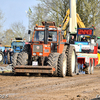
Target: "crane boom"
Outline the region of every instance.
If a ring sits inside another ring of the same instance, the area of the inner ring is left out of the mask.
[[[66,15],[62,23],[63,23],[62,27],[62,31],[63,29],[65,32],[64,33],[64,37],[66,35],[66,28],[69,22],[70,18],[70,9],[68,9],[66,13]],[[80,29],[81,28],[85,28],[85,26],[80,17],[79,14],[76,14],[77,23]]]
[[[77,23],[80,29],[81,28],[85,28],[85,26],[80,17],[79,14],[76,14],[77,18]]]

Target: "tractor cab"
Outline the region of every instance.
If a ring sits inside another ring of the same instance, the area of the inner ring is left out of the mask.
[[[34,29],[32,40],[32,46],[31,44],[32,51],[32,55],[35,56],[50,56],[48,55],[52,52],[57,52],[59,53],[63,51],[59,48],[62,47],[62,43],[61,45],[60,42],[63,42],[63,37],[61,33],[61,28],[56,27],[54,22],[42,22],[42,26],[40,26],[36,25]]]
[[[15,54],[17,52],[18,53],[22,51],[25,44],[25,40],[22,40],[22,38],[15,38],[15,40],[12,40],[11,47],[14,51]]]

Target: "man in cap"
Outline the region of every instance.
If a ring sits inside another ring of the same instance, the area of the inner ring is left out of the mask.
[[[87,42],[87,40],[84,36],[81,41],[83,42]]]

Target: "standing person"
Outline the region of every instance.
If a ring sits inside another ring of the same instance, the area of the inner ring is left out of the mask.
[[[86,42],[87,42],[87,40],[84,36],[81,41]]]
[[[4,63],[3,61],[4,65],[6,60],[6,64],[8,64],[8,62],[7,58],[8,52],[6,48],[5,49],[3,52],[4,56]]]
[[[10,63],[12,63],[12,57],[14,53],[13,49],[11,49],[10,52]]]
[[[74,40],[74,36],[72,36],[69,41],[70,44],[74,44],[75,38]]]

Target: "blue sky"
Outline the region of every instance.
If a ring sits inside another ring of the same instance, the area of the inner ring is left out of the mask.
[[[0,0],[0,10],[3,12],[5,21],[3,25],[3,30],[9,29],[11,27],[11,23],[12,24],[16,22],[20,22],[24,24],[23,25],[27,28],[25,29],[28,29],[28,20],[27,15],[25,11],[28,11],[29,7],[32,8],[32,7],[37,5],[39,2],[38,0]]]

